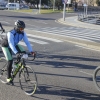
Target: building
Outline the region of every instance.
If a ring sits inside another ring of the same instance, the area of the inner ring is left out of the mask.
[[[87,4],[89,6],[97,6],[96,1],[97,0],[74,0],[79,3],[77,4],[80,6],[82,6],[82,4]]]

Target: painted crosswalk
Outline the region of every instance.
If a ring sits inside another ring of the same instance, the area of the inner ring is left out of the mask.
[[[32,47],[34,43],[43,45],[50,44],[50,42],[56,42],[54,43],[64,42],[60,40],[47,37],[35,35],[31,34],[27,34],[29,42],[31,43],[31,45]],[[24,46],[26,46],[26,45],[23,40],[18,43]],[[7,33],[3,34],[1,34],[5,36],[6,34]]]
[[[82,28],[76,27],[41,27],[37,28],[29,28],[27,29],[33,30],[37,32],[41,32],[45,33],[50,34],[62,35],[67,37],[71,37],[75,38],[88,40],[93,41],[100,42],[100,31],[99,30],[91,29]]]
[[[62,36],[76,38],[86,40],[100,42],[100,34],[99,30],[95,30],[83,28],[73,27],[42,27],[36,28],[32,27],[34,28],[27,28],[27,30],[33,30],[37,32],[40,32],[50,34],[60,35]],[[27,34],[29,40],[32,46],[33,46],[34,43],[43,45],[50,44],[50,42],[56,42],[54,43],[64,42],[62,41],[57,39],[41,36],[31,34]],[[26,44],[22,41],[19,43],[24,46],[26,46]]]

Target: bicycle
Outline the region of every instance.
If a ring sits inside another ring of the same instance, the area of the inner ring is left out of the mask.
[[[25,58],[23,56],[26,54],[22,55],[20,60],[18,61],[14,61],[14,66],[18,67],[16,69],[15,70],[13,66],[12,68],[11,77],[13,81],[16,76],[19,71],[19,81],[21,89],[25,92],[25,94],[29,95],[33,95],[35,92],[37,88],[37,79],[36,75],[34,71],[31,67],[27,66],[26,66],[25,62]],[[6,61],[7,60],[3,57],[1,57],[0,61],[0,65],[3,64],[4,64],[1,70],[0,71],[0,79],[2,83],[7,83],[6,78],[7,80],[7,63],[5,63]]]

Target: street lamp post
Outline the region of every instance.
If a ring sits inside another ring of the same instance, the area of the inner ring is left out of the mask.
[[[66,3],[64,2],[63,14],[63,19],[65,22],[66,10]]]
[[[8,11],[9,9],[9,0],[8,1]]]
[[[55,0],[54,0],[53,5],[53,12],[55,9]]]
[[[16,9],[15,4],[15,0],[14,1],[14,11]]]
[[[41,0],[39,0],[39,12],[40,14],[41,6]]]

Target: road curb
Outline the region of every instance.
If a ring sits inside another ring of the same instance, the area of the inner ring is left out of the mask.
[[[82,22],[77,20],[77,16],[73,17],[69,17],[65,19],[65,20],[64,22],[63,18],[58,19],[57,21],[62,24],[71,26],[84,28],[91,29],[93,29],[100,30],[100,26],[99,25],[95,25],[87,23]]]

